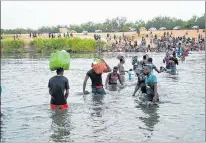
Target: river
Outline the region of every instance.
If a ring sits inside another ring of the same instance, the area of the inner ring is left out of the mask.
[[[92,58],[75,58],[71,59],[71,71],[65,71],[65,76],[69,79],[70,89],[70,95],[68,99],[69,110],[65,111],[60,111],[54,112],[49,109],[50,96],[48,93],[48,80],[57,73],[49,71],[49,57],[40,55],[7,56],[3,56],[1,60],[1,83],[3,90],[1,97],[3,115],[1,119],[1,141],[6,142],[97,142],[149,142],[153,141],[157,142],[164,141],[190,141],[205,140],[205,52],[191,52],[184,62],[180,62],[177,67],[178,71],[178,75],[171,75],[167,73],[163,73],[159,74],[154,71],[158,79],[158,92],[160,96],[160,102],[158,106],[153,106],[149,107],[138,104],[137,97],[131,97],[135,86],[136,78],[131,81],[126,80],[127,87],[118,92],[107,92],[106,96],[100,99],[94,98],[89,94],[83,99],[82,92],[82,84],[87,71],[91,68]],[[164,53],[147,53],[153,58],[153,62],[159,67],[163,65],[162,60],[165,55]],[[105,60],[112,67],[118,64],[119,61],[116,58],[117,54],[104,54]],[[125,54],[126,58],[125,69],[131,69],[131,56],[136,55],[141,59],[144,53],[131,53]],[[90,79],[87,85],[87,90],[91,91],[90,86]],[[104,82],[107,74],[103,74],[103,80]]]

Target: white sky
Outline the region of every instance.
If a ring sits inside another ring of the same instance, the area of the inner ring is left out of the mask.
[[[73,24],[79,24],[84,23],[89,21],[98,22],[103,22],[107,18],[111,19],[120,16],[125,16],[129,21],[144,20],[149,20],[156,16],[167,16],[179,18],[186,20],[190,19],[193,15],[202,16],[205,12],[205,1],[75,1],[12,1],[1,1],[1,28],[9,29],[20,28],[33,28],[35,29],[44,26],[66,25]]]

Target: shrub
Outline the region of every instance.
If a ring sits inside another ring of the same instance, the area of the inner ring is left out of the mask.
[[[24,41],[22,40],[2,40],[1,43],[1,45],[3,52],[9,53],[10,52],[15,52],[20,53],[24,52]]]
[[[57,50],[61,50],[63,49],[68,51],[77,52],[94,52],[96,47],[97,46],[104,46],[105,42],[101,42],[101,44],[100,45],[94,40],[90,39],[72,38],[63,38],[47,39],[37,38],[30,42],[30,46],[34,46],[38,53],[39,52],[53,52]]]

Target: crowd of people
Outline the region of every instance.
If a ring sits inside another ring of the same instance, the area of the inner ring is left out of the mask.
[[[109,34],[108,33],[106,39],[109,44],[111,44],[111,49],[110,47],[109,51],[116,52],[144,52],[148,51],[153,52],[153,51],[160,52],[165,52],[172,49],[177,48],[180,46],[179,43],[181,43],[181,48],[183,50],[188,48],[191,50],[205,50],[205,36],[199,33],[197,38],[193,38],[187,37],[188,33],[187,31],[184,36],[180,37],[175,37],[171,31],[171,33],[167,32],[163,32],[165,33],[160,37],[157,37],[157,35],[152,33],[148,34],[144,37],[143,36],[140,43],[139,44],[138,41],[136,41],[134,36],[130,37],[128,36],[124,36],[124,32],[121,37],[120,35],[118,39],[115,33],[112,39],[112,36]],[[147,41],[146,39],[147,37]]]
[[[158,73],[166,72],[170,74],[176,74],[176,70],[177,70],[176,66],[178,65],[178,60],[177,56],[181,56],[185,54],[184,52],[176,50],[177,51],[167,51],[165,57],[163,57],[163,63],[166,66],[162,66],[158,69],[153,62],[153,59],[147,55],[144,55],[142,60],[139,60],[137,56],[133,56],[131,66],[134,68],[125,70],[124,66],[125,62],[125,58],[122,56],[118,56],[119,63],[111,69],[109,65],[102,58],[102,61],[106,67],[106,70],[103,71],[103,73],[96,73],[94,69],[92,68],[87,72],[83,83],[83,96],[90,94],[86,89],[88,79],[91,79],[91,91],[93,95],[105,95],[106,93],[103,85],[102,74],[104,73],[108,73],[105,83],[105,88],[109,91],[120,91],[126,86],[125,81],[125,75],[128,74],[130,80],[131,78],[131,70],[135,74],[137,81],[134,91],[132,95],[133,97],[139,90],[142,94],[142,100],[154,104],[158,103],[159,99],[158,93],[157,78],[153,71],[154,69]],[[51,78],[48,85],[49,89],[49,92],[51,96],[51,108],[54,109],[68,109],[67,99],[69,95],[69,82],[67,78],[63,76],[64,72],[63,68],[59,68],[57,71],[57,75]],[[93,67],[94,62],[91,66]]]

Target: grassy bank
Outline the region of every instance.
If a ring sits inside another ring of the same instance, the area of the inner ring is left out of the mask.
[[[11,52],[22,53],[24,52],[24,40],[2,40],[1,43],[1,48],[2,52],[9,53]]]
[[[94,52],[97,47],[99,47],[103,48],[106,43],[101,41],[102,42],[96,42],[95,40],[91,39],[72,38],[59,38],[51,39],[41,38],[37,38],[35,39],[30,41],[29,43],[29,47],[33,49],[37,52],[39,53],[48,52],[54,52],[57,50],[66,50],[70,52],[78,52],[76,53],[83,52]],[[9,39],[7,40],[3,40],[2,39],[1,44],[3,51],[4,52],[24,52],[25,45],[27,45],[24,40],[13,40]]]
[[[93,52],[95,48],[95,41],[90,39],[71,38],[63,38],[47,39],[37,38],[30,42],[30,46],[35,48],[37,52],[51,52],[57,50],[61,50],[63,49],[68,51],[77,52],[81,52],[86,51]]]

